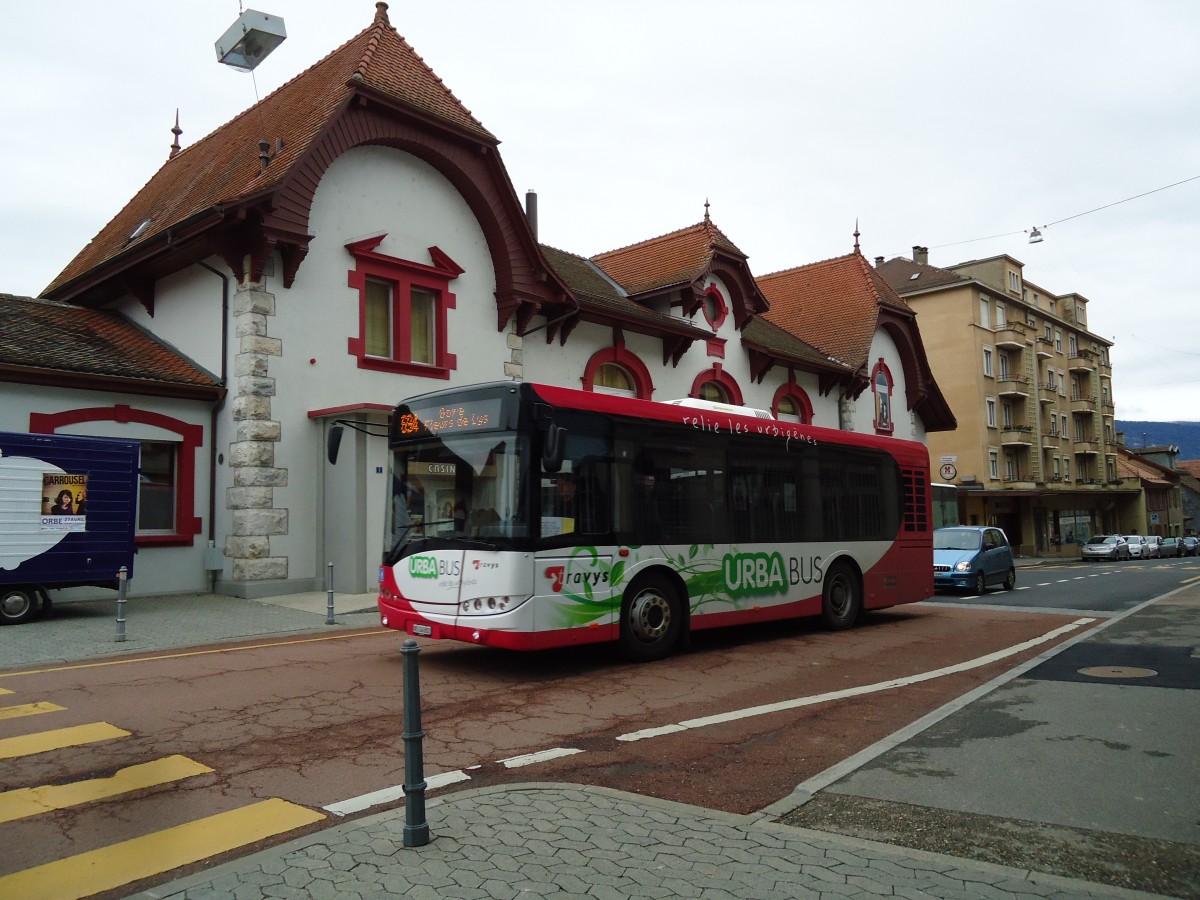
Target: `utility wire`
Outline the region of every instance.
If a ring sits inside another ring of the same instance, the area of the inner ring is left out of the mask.
[[[1140,198],[1200,179],[1200,174],[1180,181],[1113,202],[1042,225],[1040,228],[1046,228]],[[1027,233],[1028,229],[1020,229],[1014,231],[966,240],[937,245],[930,249],[938,249]]]

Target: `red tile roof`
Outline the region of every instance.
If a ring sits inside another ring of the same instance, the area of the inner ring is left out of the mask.
[[[764,316],[768,321],[802,338],[832,357],[855,368],[865,364],[877,326],[880,307],[888,307],[909,317],[913,316],[911,308],[883,281],[860,253],[855,253],[759,277],[756,283],[771,305]]]
[[[57,302],[0,293],[0,380],[30,381],[32,374],[69,374],[91,378],[113,378],[142,383],[145,392],[171,396],[186,388],[192,395],[216,397],[222,390],[216,377],[117,312],[85,309]],[[94,386],[113,390],[121,387],[97,382]]]
[[[701,223],[631,245],[593,256],[591,260],[633,297],[689,284],[709,270],[715,250],[720,251],[744,261],[747,256],[716,227],[707,216]]]
[[[45,290],[48,294],[114,257],[215,208],[250,200],[276,189],[316,141],[330,121],[356,91],[366,91],[427,120],[493,145],[499,141],[468,111],[388,21],[386,3],[377,3],[375,19],[368,28],[228,123],[171,158]],[[269,141],[272,155],[268,168],[261,170],[259,140]],[[143,222],[148,222],[135,239],[130,238]]]

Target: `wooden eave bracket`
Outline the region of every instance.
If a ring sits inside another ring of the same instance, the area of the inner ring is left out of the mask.
[[[770,354],[751,347],[747,348],[750,366],[752,382],[761,384],[767,374],[777,362]]]
[[[668,335],[663,335],[663,365],[669,364],[673,367],[677,367],[682,357],[690,347],[694,339],[680,335]]]
[[[152,279],[126,272],[121,275],[118,280],[123,290],[135,298],[143,307],[149,316],[154,317],[155,297],[155,287]]]

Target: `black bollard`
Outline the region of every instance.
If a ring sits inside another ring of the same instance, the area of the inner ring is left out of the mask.
[[[420,696],[418,666],[419,646],[415,640],[409,639],[404,641],[401,652],[403,656],[403,738],[405,755],[405,782],[403,786],[406,802],[406,819],[403,834],[403,847],[418,847],[429,843],[430,835],[425,813],[425,793],[427,786],[423,773],[423,742],[424,733],[421,729]]]

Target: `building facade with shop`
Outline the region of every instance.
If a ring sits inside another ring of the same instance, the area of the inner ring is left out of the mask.
[[[963,522],[1003,527],[1013,546],[1025,555],[1078,557],[1078,545],[1092,535],[1127,528],[1122,512],[1140,491],[1118,473],[1111,342],[1088,330],[1088,299],[1076,293],[1056,294],[1026,279],[1023,263],[1008,254],[941,267],[929,265],[927,248],[915,246],[912,258],[876,259],[876,269],[918,315],[932,369],[954,413],[958,428],[929,436],[932,467],[958,488]]]

